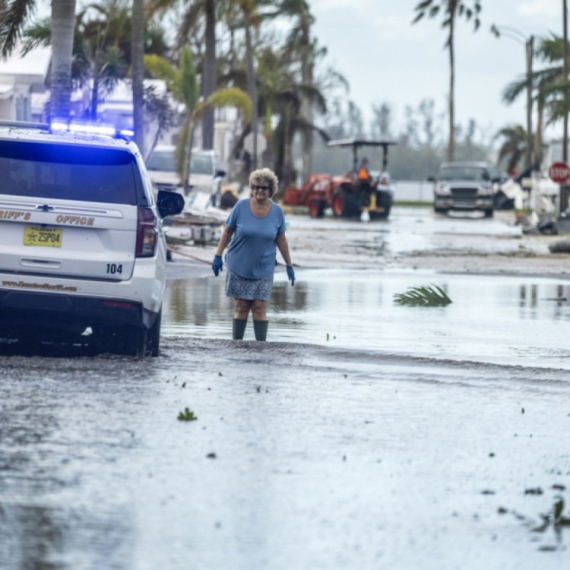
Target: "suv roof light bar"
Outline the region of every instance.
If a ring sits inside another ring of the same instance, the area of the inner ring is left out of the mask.
[[[134,136],[134,131],[127,129],[117,129],[112,125],[103,123],[85,122],[66,121],[59,119],[54,119],[49,127],[52,132],[62,133],[66,132],[75,133],[99,135],[108,136],[116,138],[127,139]]]
[[[117,129],[112,125],[101,123],[78,122],[59,119],[54,119],[51,124],[38,122],[8,121],[0,120],[0,128],[13,128],[50,131],[54,133],[78,133],[108,136],[126,140],[131,140],[134,136],[134,131],[131,129]]]

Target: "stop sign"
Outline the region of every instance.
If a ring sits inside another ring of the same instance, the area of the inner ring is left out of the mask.
[[[563,184],[567,183],[570,178],[570,167],[566,163],[562,162],[555,162],[550,166],[549,171],[549,176],[552,180],[554,182],[558,184]]]

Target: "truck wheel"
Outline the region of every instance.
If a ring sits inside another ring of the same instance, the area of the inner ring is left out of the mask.
[[[130,326],[124,327],[123,333],[123,340],[124,344],[122,353],[131,356],[142,357],[146,356],[148,330],[142,325],[140,326]]]
[[[309,214],[311,218],[321,218],[324,216],[325,204],[324,200],[318,199],[312,199],[309,204]]]
[[[338,190],[332,197],[332,209],[334,217],[342,217],[345,209],[345,199],[344,194],[342,190]]]
[[[389,193],[377,192],[377,205],[382,208],[383,208],[383,212],[378,212],[375,217],[378,219],[388,219],[392,204],[392,197]]]
[[[341,188],[333,195],[332,204],[333,213],[335,217],[343,217],[348,218],[359,217],[361,213],[361,210],[358,198],[355,193],[344,188]]]
[[[158,357],[159,355],[160,335],[161,325],[162,309],[158,314],[152,326],[149,330],[147,334],[146,341],[146,347],[145,356]]]

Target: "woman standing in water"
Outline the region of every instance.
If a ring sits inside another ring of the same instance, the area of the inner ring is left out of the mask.
[[[253,318],[254,331],[256,340],[266,341],[268,326],[266,314],[267,301],[270,295],[276,262],[276,248],[278,248],[287,266],[287,277],[294,286],[295,277],[285,232],[285,220],[282,208],[270,199],[278,188],[278,179],[271,170],[264,168],[251,173],[249,181],[251,192],[250,198],[238,201],[229,216],[219,242],[212,266],[216,277],[223,268],[222,254],[229,243],[226,259],[228,270],[226,280],[226,296],[234,298],[233,339],[243,339],[250,310]]]

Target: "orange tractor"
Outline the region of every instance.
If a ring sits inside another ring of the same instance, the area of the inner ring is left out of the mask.
[[[367,182],[357,179],[356,170],[359,163],[358,148],[366,146],[381,147],[383,151],[382,169],[386,172],[388,150],[389,146],[397,143],[389,141],[370,141],[349,139],[343,140],[329,141],[328,146],[352,147],[353,151],[353,170],[343,175],[334,176],[322,173],[309,175],[302,188],[296,187],[287,187],[284,196],[284,204],[292,206],[308,206],[310,216],[314,218],[321,218],[327,208],[331,208],[334,217],[360,218],[363,212],[368,212],[370,219],[388,218],[392,204],[393,194],[388,186],[380,182],[379,177],[371,177]]]

